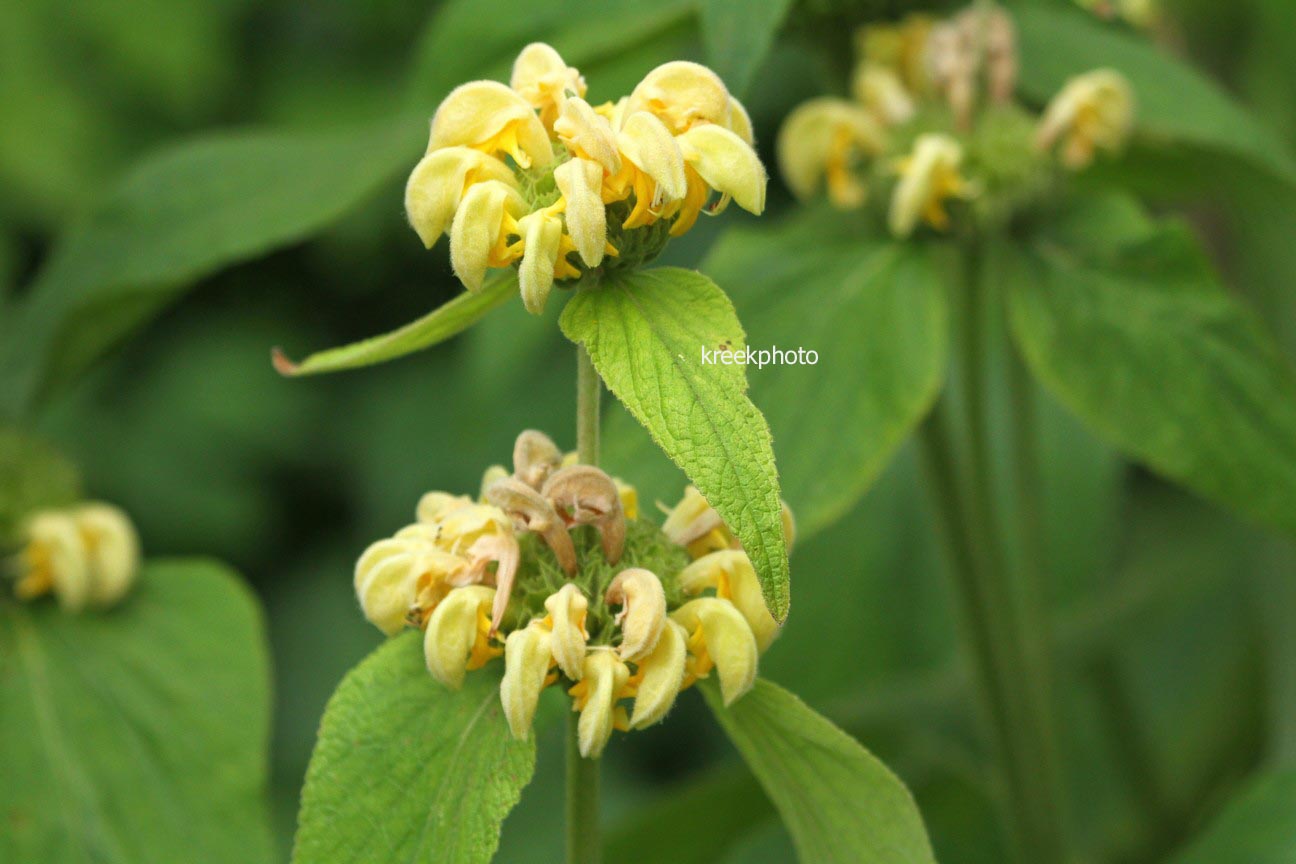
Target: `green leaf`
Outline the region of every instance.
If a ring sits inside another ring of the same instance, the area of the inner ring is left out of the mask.
[[[16,411],[66,385],[107,349],[173,299],[182,287],[221,267],[307,236],[335,219],[389,179],[412,137],[397,123],[332,134],[221,134],[174,147],[143,162],[82,222],[63,238],[15,314],[0,352],[0,410]]]
[[[995,243],[988,257],[989,278],[1007,290],[1013,334],[1034,374],[1062,402],[1117,447],[1199,493],[1285,530],[1296,532],[1296,377],[1256,319],[1221,288],[1192,236],[1179,225],[1114,228],[1107,220],[1073,220],[1071,236],[1037,238],[1026,245]]]
[[[871,238],[862,227],[834,212],[820,210],[768,227],[727,232],[701,267],[720,284],[731,286],[752,346],[815,349],[817,365],[775,365],[750,370],[752,399],[764,409],[774,435],[785,494],[796,515],[799,531],[807,537],[842,515],[867,491],[939,394],[947,370],[948,306],[942,274],[928,246]]]
[[[21,521],[31,512],[39,508],[61,506],[74,502],[80,496],[80,482],[76,469],[60,454],[44,442],[0,426],[0,559],[5,553],[7,545],[16,541],[15,534]]]
[[[773,44],[775,36],[782,25],[792,4],[790,0],[699,0],[703,40],[710,65],[726,84],[729,90],[737,96],[745,93],[755,72]]]
[[[1230,99],[1220,87],[1190,67],[1157,49],[1154,45],[1094,19],[1079,10],[1057,10],[1029,4],[1015,10],[1021,59],[1020,92],[1030,100],[1044,105],[1072,76],[1100,67],[1112,67],[1128,77],[1136,98],[1136,128],[1138,135],[1152,145],[1187,145],[1202,148],[1216,155],[1249,162],[1289,185],[1296,185],[1296,160],[1281,138]]]
[[[0,759],[5,775],[0,794],[5,827],[0,833],[0,860],[56,864],[75,860],[113,864],[267,862],[273,858],[264,802],[270,706],[267,650],[256,602],[234,574],[214,562],[156,561],[144,567],[138,586],[123,604],[105,613],[65,614],[49,600],[23,605],[0,600]]]
[[[890,770],[854,740],[791,693],[760,678],[754,689],[726,709],[717,688],[709,680],[700,687],[715,715],[772,800],[792,837],[801,861],[807,864],[934,864],[934,858],[923,822],[910,792]]]
[[[742,328],[725,293],[703,274],[674,267],[606,276],[601,285],[576,292],[564,310],[559,323],[566,337],[585,346],[604,382],[695,485],[737,535],[759,575],[767,606],[778,620],[786,618],[789,601],[787,553],[782,531],[778,478],[767,424],[746,394],[745,370],[739,365],[704,365],[701,352],[727,348],[741,352],[745,345]]]
[[[465,292],[424,316],[391,332],[339,347],[312,354],[299,363],[291,361],[276,348],[274,354],[274,365],[281,374],[294,377],[342,371],[377,364],[423,350],[452,337],[470,327],[495,308],[518,294],[516,271],[510,270],[487,282],[479,292]]]
[[[1296,858],[1296,769],[1259,777],[1229,804],[1200,837],[1191,844],[1187,850],[1173,859],[1174,864],[1286,864]]]
[[[424,666],[419,634],[410,631],[383,644],[344,678],[326,708],[306,779],[292,861],[296,864],[331,864],[338,861],[390,861],[459,864],[490,861],[498,844],[500,825],[531,778],[535,762],[535,739],[520,743],[511,737],[498,697],[499,676],[487,671],[469,673],[461,690],[452,692],[431,679]]]

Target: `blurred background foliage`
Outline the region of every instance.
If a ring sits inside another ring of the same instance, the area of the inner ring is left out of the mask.
[[[34,425],[81,465],[86,488],[133,514],[151,555],[202,553],[222,558],[244,572],[266,605],[274,659],[273,805],[283,849],[291,840],[297,796],[324,703],[342,675],[380,640],[356,611],[349,576],[358,551],[411,519],[416,498],[426,490],[474,491],[485,466],[507,460],[516,431],[535,426],[573,445],[573,354],[552,320],[534,321],[514,302],[450,344],[385,366],[330,378],[285,382],[267,362],[272,344],[297,354],[387,330],[458,293],[444,250],[424,251],[400,212],[404,172],[377,168],[357,182],[359,206],[339,207],[252,260],[211,274],[43,411]],[[268,128],[311,137],[374,127],[391,129],[374,148],[411,167],[421,153],[426,119],[449,86],[468,77],[501,76],[512,53],[532,38],[586,46],[578,59],[595,99],[616,98],[656,63],[675,58],[724,61],[725,42],[703,39],[694,3],[660,3],[620,24],[631,3],[569,5],[563,15],[523,2],[460,4],[441,12],[411,3],[280,0],[115,0],[69,8],[52,0],[0,4],[0,297],[21,298],[61,233],[78,223],[140,158],[213,128]],[[1266,641],[1263,619],[1295,590],[1287,548],[1122,461],[1040,394],[1050,586],[1060,670],[1058,693],[1076,837],[1086,860],[1161,861],[1202,829],[1260,766],[1296,759],[1290,729],[1295,648]],[[793,559],[795,614],[761,670],[837,720],[894,767],[915,790],[942,861],[1004,860],[953,614],[914,454],[904,447],[866,495],[811,521]],[[789,861],[788,843],[754,781],[735,763],[697,698],[686,698],[664,726],[617,740],[606,759],[610,861]],[[1280,134],[1296,138],[1296,7],[1285,0],[1167,0],[1151,37],[1206,71]],[[1149,166],[1146,181],[1160,201],[1189,215],[1231,283],[1248,295],[1296,354],[1292,274],[1296,274],[1296,210],[1259,177],[1231,176],[1224,196],[1207,173],[1195,187],[1164,183]],[[779,120],[805,97],[845,89],[852,26],[922,6],[894,0],[807,0],[792,4],[785,27],[758,68],[732,59],[768,165]],[[532,788],[506,824],[500,861],[555,861],[561,834],[561,740],[550,728]],[[678,472],[611,439],[612,466],[642,486],[644,502],[673,502],[683,486]],[[667,263],[696,266],[719,233],[710,223],[670,246]],[[793,205],[775,176],[766,220],[776,220]],[[798,370],[807,389],[829,388],[833,369]],[[759,315],[738,284],[725,284],[744,319]],[[793,489],[833,480],[829,477],[786,478]],[[614,415],[608,435],[640,434]],[[698,830],[662,831],[664,815]],[[371,151],[355,147],[360,172]],[[456,39],[437,41],[448,20]],[[831,412],[812,420],[834,430]]]

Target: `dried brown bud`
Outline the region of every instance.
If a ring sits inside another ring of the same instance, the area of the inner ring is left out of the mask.
[[[540,489],[548,478],[560,465],[563,457],[561,452],[553,441],[542,432],[535,430],[524,430],[516,439],[513,453],[514,477],[536,490]]]
[[[516,478],[505,478],[494,483],[486,492],[487,501],[498,507],[512,519],[515,529],[521,531],[530,531],[540,534],[555,554],[561,567],[570,575],[575,573],[577,565],[574,547],[566,526],[553,507],[539,492]]]

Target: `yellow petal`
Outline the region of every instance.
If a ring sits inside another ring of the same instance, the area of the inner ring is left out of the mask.
[[[434,491],[423,494],[416,507],[416,517],[420,522],[432,524],[438,521],[451,511],[474,503],[467,496],[457,495],[439,491]]]
[[[551,661],[550,633],[537,622],[532,622],[528,627],[515,631],[508,636],[505,647],[505,670],[500,687],[501,703],[512,734],[517,740],[526,740],[529,736],[539,697],[545,685]]]
[[[408,220],[426,247],[430,248],[450,225],[466,189],[473,183],[485,180],[496,180],[516,187],[515,177],[507,165],[497,158],[470,148],[457,146],[435,150],[424,156],[411,173],[405,190],[405,207]]]
[[[493,588],[477,585],[455,588],[437,607],[428,622],[424,638],[424,652],[427,669],[440,682],[453,689],[458,689],[462,684],[465,672],[468,667],[470,653],[481,649],[489,619],[486,611],[492,604],[495,592]]]
[[[754,635],[760,652],[765,651],[779,633],[779,626],[766,607],[757,575],[746,553],[741,550],[722,550],[705,555],[688,565],[679,575],[681,590],[690,595],[697,594],[708,588],[716,589],[718,597],[730,600],[746,620]]]
[[[752,630],[743,616],[730,601],[711,597],[705,597],[689,601],[670,616],[693,637],[700,634],[706,653],[718,672],[724,703],[729,705],[746,693],[754,684],[758,662],[758,648]]]
[[[940,213],[943,218],[942,201],[958,193],[961,187],[958,171],[962,163],[963,151],[957,141],[947,135],[928,133],[917,137],[911,156],[906,159],[900,180],[893,194],[888,220],[890,230],[898,237],[908,237],[923,218],[941,228],[940,219],[933,219],[932,214]]]
[[[731,196],[737,204],[755,215],[764,210],[767,177],[764,167],[754,150],[735,133],[716,125],[698,125],[680,135],[677,142],[685,162],[692,166],[706,183],[721,194]]]
[[[1042,148],[1050,148],[1060,139],[1066,139],[1063,155],[1063,164],[1072,169],[1086,167],[1097,148],[1115,153],[1123,147],[1132,130],[1134,114],[1134,97],[1128,82],[1120,73],[1110,69],[1099,69],[1070,79],[1046,109],[1037,133],[1037,144]]]
[[[587,266],[596,267],[602,262],[607,241],[606,211],[601,195],[603,170],[597,163],[577,158],[560,165],[554,172],[554,179],[566,203],[564,211],[567,229],[581,258]]]
[[[545,604],[553,636],[551,647],[554,658],[566,676],[575,682],[582,678],[588,635],[584,627],[588,609],[588,600],[575,584],[567,583],[557,592],[546,599]]]
[[[535,42],[524,47],[515,61],[509,85],[528,103],[540,112],[540,119],[545,126],[552,128],[553,123],[569,92],[580,98],[586,91],[586,82],[577,69],[568,66],[555,49],[545,43]]]
[[[686,488],[683,498],[668,514],[661,529],[672,542],[681,546],[686,546],[723,525],[722,521],[696,487],[691,485]]]
[[[602,650],[589,653],[585,658],[583,666],[583,680],[576,686],[583,689],[579,707],[578,740],[580,753],[585,758],[596,758],[601,754],[609,739],[615,723],[615,707],[629,676],[629,668],[610,650]]]
[[[539,210],[518,219],[518,230],[523,239],[524,251],[518,275],[523,303],[528,311],[538,315],[543,311],[554,280],[554,271],[558,261],[562,236],[562,220],[545,210]]]
[[[466,553],[479,538],[489,535],[512,535],[512,523],[503,511],[493,505],[471,502],[465,505],[446,512],[438,522],[436,545],[445,551],[461,555]]]
[[[700,123],[713,123],[728,127],[731,121],[731,99],[726,87],[719,77],[707,67],[689,61],[673,61],[661,65],[648,73],[631,94],[627,106],[627,113],[646,111],[661,119],[674,134],[681,133]]]
[[[639,515],[639,504],[637,490],[633,485],[626,483],[619,478],[613,477],[613,481],[617,489],[624,515],[627,520],[637,519]]]
[[[523,97],[505,85],[492,81],[474,81],[462,85],[453,90],[440,105],[432,120],[429,151],[452,146],[465,146],[480,150],[488,154],[507,153],[524,169],[534,164],[545,165],[552,161],[553,153],[548,134],[541,120]]]
[[[863,188],[854,172],[854,163],[863,158],[879,155],[886,146],[885,133],[865,108],[847,100],[826,97],[811,100],[797,107],[787,118],[779,132],[778,149],[780,170],[793,193],[804,200],[816,194],[827,178],[833,203],[841,207],[859,206],[863,199]]]
[[[74,515],[86,551],[91,581],[91,601],[101,606],[111,605],[123,597],[135,580],[138,571],[140,554],[138,536],[129,518],[117,507],[100,503],[88,503],[77,508]]]
[[[506,216],[519,216],[525,209],[525,204],[515,189],[499,181],[487,181],[472,185],[466,192],[453,220],[451,232],[451,260],[454,271],[464,285],[471,291],[480,291],[487,269],[493,264],[492,253],[505,237]]]
[[[866,61],[857,68],[852,84],[852,90],[854,97],[884,123],[891,126],[905,123],[915,115],[916,107],[912,98],[893,69],[879,63]]]
[[[623,156],[655,183],[657,189],[653,201],[647,203],[650,208],[657,209],[665,202],[683,198],[686,191],[686,181],[683,158],[672,134],[662,121],[650,113],[639,111],[628,115],[617,137],[618,146]]]
[[[595,111],[584,99],[570,97],[563,105],[559,116],[554,125],[555,132],[574,157],[594,161],[610,174],[614,174],[621,169],[621,158],[617,149],[615,133],[609,120]]]
[[[416,599],[418,579],[423,571],[419,554],[411,542],[390,539],[377,542],[369,547],[358,562],[354,580],[358,599],[365,617],[389,637],[400,631]]]
[[[749,114],[741,102],[735,98],[730,99],[730,114],[728,128],[748,144],[754,146],[754,136],[752,123]]]
[[[23,555],[26,571],[15,589],[20,597],[31,597],[52,589],[62,609],[72,612],[81,611],[91,599],[92,589],[88,554],[72,514],[60,511],[44,511],[34,515],[26,521],[23,531],[26,543]]]
[[[653,651],[666,623],[666,598],[661,581],[651,571],[641,568],[631,568],[618,573],[608,587],[605,598],[608,605],[618,605],[624,608],[615,618],[622,631],[622,639],[618,651],[623,660],[637,660]]]
[[[483,474],[480,488],[479,499],[484,502],[485,498],[486,490],[497,481],[511,476],[511,472],[502,465],[497,464],[488,467]]]
[[[630,724],[632,728],[640,729],[653,724],[664,718],[674,703],[683,682],[687,652],[686,647],[686,634],[678,623],[667,621],[655,648],[651,654],[639,661],[637,673],[641,678],[638,684]]]

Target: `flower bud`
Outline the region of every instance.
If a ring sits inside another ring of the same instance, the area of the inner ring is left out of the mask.
[[[628,725],[623,710],[616,705],[626,685],[629,675],[629,668],[611,650],[597,650],[590,653],[584,658],[582,679],[567,692],[574,697],[573,709],[580,711],[578,726],[578,742],[581,755],[585,758],[597,758],[603,751],[614,727]]]
[[[693,657],[692,675],[705,678],[713,666],[718,672],[724,704],[729,705],[746,693],[754,684],[758,661],[758,648],[750,626],[742,615],[730,601],[711,597],[703,597],[689,602],[671,614],[671,618],[689,633],[688,645]]]
[[[492,657],[499,655],[500,651],[489,644],[490,619],[488,613],[494,599],[495,589],[478,585],[472,585],[453,589],[436,608],[429,619],[424,637],[424,653],[428,671],[439,681],[452,689],[458,689],[462,684],[466,669],[480,668]]]
[[[666,623],[666,599],[662,583],[655,574],[641,567],[620,571],[610,584],[605,595],[605,603],[624,607],[614,620],[622,629],[622,639],[618,652],[623,660],[636,661],[653,651]]]
[[[529,736],[540,693],[549,681],[549,670],[552,662],[551,633],[538,622],[534,621],[529,625],[508,635],[505,647],[505,670],[500,687],[501,703],[512,734],[517,740],[526,740]]]
[[[512,157],[520,168],[529,168],[534,163],[547,166],[554,158],[547,130],[526,99],[505,85],[492,81],[474,81],[459,86],[449,94],[437,109],[431,124],[430,150],[453,146],[471,147],[491,155],[502,152]]]
[[[640,729],[660,721],[669,711],[676,699],[684,679],[687,653],[685,632],[679,624],[667,620],[654,650],[645,657],[638,661],[636,694],[630,724],[631,728]]]
[[[549,614],[546,621],[553,634],[551,648],[554,659],[567,677],[577,682],[583,673],[582,665],[586,655],[586,645],[589,635],[585,628],[589,601],[575,584],[567,583],[557,592],[546,599],[545,607]]]
[[[138,572],[140,555],[138,535],[126,514],[117,507],[100,503],[90,503],[77,508],[74,517],[86,551],[91,581],[91,601],[98,605],[106,607],[119,601],[129,589]]]
[[[52,591],[63,609],[73,613],[82,610],[93,597],[89,556],[75,520],[70,514],[60,511],[44,511],[31,516],[24,525],[22,533],[25,539],[25,547],[22,554],[23,574],[15,588],[18,598],[29,599]]]
[[[722,550],[705,555],[688,565],[679,575],[680,588],[687,594],[695,595],[708,588],[715,589],[717,597],[732,602],[750,626],[760,652],[764,652],[779,633],[779,625],[767,609],[757,575],[746,553],[740,550]]]
[[[481,151],[466,147],[448,147],[429,152],[414,168],[408,180],[405,193],[405,207],[408,220],[426,247],[430,249],[450,225],[466,190],[474,183],[487,180],[498,181],[510,186],[517,186],[512,172],[504,162]]]

